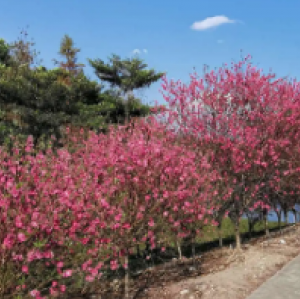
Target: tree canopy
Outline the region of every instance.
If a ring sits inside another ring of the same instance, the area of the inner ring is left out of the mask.
[[[106,63],[100,59],[93,60],[89,59],[89,63],[94,69],[95,73],[100,80],[109,83],[111,88],[117,88],[124,97],[125,102],[125,108],[126,120],[129,120],[130,113],[129,109],[132,101],[134,99],[133,95],[133,91],[146,87],[148,87],[153,83],[159,80],[165,74],[161,72],[157,73],[154,69],[147,70],[148,65],[144,63],[144,61],[136,57],[124,59],[121,59],[120,56],[114,54],[108,58],[108,63]]]
[[[34,48],[35,43],[27,40],[27,31],[22,31],[21,36],[18,40],[9,44],[4,40],[0,39],[0,144],[14,136],[25,138],[31,134],[36,142],[50,140],[52,134],[57,140],[63,137],[64,129],[68,126],[76,130],[82,128],[99,132],[106,132],[110,125],[121,124],[131,117],[142,117],[151,113],[151,107],[142,103],[142,101],[131,94],[127,96],[128,102],[124,100],[124,93],[149,85],[159,79],[163,73],[157,73],[153,70],[145,70],[146,64],[136,58],[121,60],[118,55],[113,55],[112,64],[105,66],[101,59],[89,60],[95,70],[100,82],[92,80],[85,74],[84,64],[78,62],[78,54],[81,50],[76,47],[72,38],[68,35],[63,36],[58,53],[63,59],[62,61],[54,60],[57,67],[48,69],[37,60],[38,54]],[[111,82],[109,89],[104,87],[104,82]]]

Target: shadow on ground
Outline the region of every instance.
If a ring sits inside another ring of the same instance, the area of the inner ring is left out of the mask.
[[[184,279],[205,275],[222,270],[227,268],[232,261],[228,261],[233,251],[229,248],[234,246],[234,237],[228,237],[223,239],[223,249],[219,248],[219,240],[198,244],[196,244],[196,257],[193,262],[192,253],[190,246],[182,246],[182,252],[184,257],[181,261],[177,259],[177,253],[175,249],[170,247],[166,248],[165,252],[162,252],[158,249],[152,251],[150,255],[150,260],[146,260],[135,255],[130,256],[130,293],[133,299],[147,298],[147,289],[154,287],[159,287],[164,286],[170,283],[178,282]],[[88,294],[75,296],[73,293],[69,298],[79,299],[80,298],[114,298],[119,299],[124,298],[124,270],[107,272],[102,280],[98,282],[90,288]],[[253,245],[267,238],[263,230],[258,232],[253,232],[250,237],[249,233],[241,234],[243,242],[243,249],[247,250],[248,244]],[[270,229],[270,238],[280,235],[294,229],[294,225],[290,224],[285,226],[281,229],[277,228]],[[91,294],[101,294],[101,297],[91,296]]]

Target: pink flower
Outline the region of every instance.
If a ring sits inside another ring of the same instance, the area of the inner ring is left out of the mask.
[[[119,214],[115,216],[115,221],[120,221],[122,217],[122,214]]]
[[[85,271],[88,267],[88,266],[92,264],[92,260],[91,259],[82,264],[82,266],[81,266],[83,271]]]
[[[98,271],[98,270],[94,268],[95,269],[91,269],[88,271],[92,274],[91,275],[95,277],[96,275],[97,277]]]
[[[121,225],[119,223],[115,223],[117,224],[112,225],[112,229],[118,229]]]
[[[68,277],[72,276],[72,270],[67,270],[63,272],[63,277]]]
[[[20,242],[22,242],[26,241],[27,238],[26,237],[24,233],[18,233],[17,237]]]
[[[99,262],[96,267],[97,268],[94,268],[98,270],[102,268],[104,264],[102,263],[104,262]]]
[[[32,227],[38,227],[38,223],[36,221],[32,221],[31,224]]]
[[[50,290],[50,294],[55,297],[58,296],[58,291],[56,290],[51,287]]]
[[[44,258],[48,258],[49,259],[54,257],[54,253],[52,251],[48,251],[43,254]]]
[[[100,199],[102,200],[100,201],[102,206],[105,208],[109,208],[110,206],[108,202],[104,199]]]
[[[28,266],[27,265],[23,265],[22,268],[22,272],[28,274]]]
[[[14,255],[13,258],[14,261],[22,261],[23,259],[23,255],[21,254],[19,255]]]
[[[85,279],[87,280],[85,281],[92,282],[95,280],[95,277],[90,275],[88,277],[87,275]]]
[[[111,261],[110,264],[110,266],[111,270],[115,270],[118,269],[118,265],[117,261],[113,260],[115,261]]]
[[[190,202],[185,201],[184,204],[184,206],[189,207],[191,206]]]
[[[36,290],[32,290],[30,293],[30,294],[32,297],[36,297],[40,296],[40,292],[39,291],[35,289]]]
[[[64,265],[64,263],[60,261],[60,262],[57,263],[57,267],[60,268],[62,268]]]
[[[130,229],[131,227],[129,223],[124,223],[122,226],[123,229]]]
[[[15,222],[16,227],[21,228],[23,227],[23,224],[21,220],[20,216],[17,216]]]
[[[180,222],[179,221],[175,221],[177,222],[174,222],[174,226],[176,227],[180,226]]]
[[[85,245],[90,241],[90,238],[83,238],[81,241],[82,244]]]
[[[155,225],[155,224],[153,220],[154,219],[150,219],[150,221],[148,223],[149,226],[152,227]]]

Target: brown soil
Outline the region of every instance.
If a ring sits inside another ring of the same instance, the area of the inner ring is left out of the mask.
[[[176,260],[148,269],[136,277],[130,279],[130,299],[194,299],[198,298],[207,299],[244,299],[270,277],[272,276],[289,261],[300,253],[300,224],[284,228],[281,232],[273,232],[269,238],[265,237],[259,237],[250,241],[243,245],[243,250],[239,252],[231,248],[227,247],[211,250],[197,257],[195,264],[194,266],[192,259]],[[115,299],[124,298],[124,288],[123,284],[124,278],[111,283],[96,287],[99,291],[98,295],[76,297],[76,298],[105,299]],[[104,289],[109,289],[110,291],[103,294]]]
[[[199,260],[199,265],[194,278],[183,279],[180,281],[169,282],[159,286],[153,286],[144,291],[138,298],[144,298],[155,299],[160,298],[171,299],[194,299],[198,298],[207,299],[244,299],[253,291],[285,265],[289,261],[300,253],[300,226],[298,225],[284,229],[282,234],[274,233],[270,239],[262,237],[252,241],[245,245],[241,253],[229,248],[217,249],[203,255]],[[173,267],[173,273],[181,272],[177,267]],[[199,272],[203,273],[198,276]]]

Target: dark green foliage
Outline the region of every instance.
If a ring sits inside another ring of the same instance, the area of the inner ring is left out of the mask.
[[[66,60],[60,62],[55,60],[55,64],[59,64],[60,68],[61,68],[67,71],[71,77],[74,77],[83,72],[82,68],[86,65],[82,64],[81,64],[77,62],[78,58],[77,59],[77,55],[80,51],[80,49],[76,48],[75,47],[73,39],[69,36],[65,35],[62,40],[60,46],[59,55],[63,57]]]
[[[56,69],[48,71],[41,68],[31,70],[25,69],[14,72],[13,68],[8,67],[0,69],[0,104],[6,114],[6,120],[13,120],[14,126],[25,135],[32,135],[36,141],[43,136],[47,138],[53,134],[56,138],[60,138],[60,127],[71,122],[81,116],[80,103],[88,102],[84,95],[89,94],[89,102],[98,103],[100,90],[96,82],[89,81],[82,74],[82,78],[78,78],[72,85],[68,86],[58,81],[59,76],[61,76],[64,71],[60,69]]]
[[[12,61],[12,59],[9,53],[10,51],[10,46],[4,41],[6,40],[0,39],[0,64],[7,66],[11,65]]]
[[[100,59],[94,60],[89,60],[91,66],[94,68],[95,72],[99,79],[110,84],[110,87],[117,88],[124,97],[125,101],[124,111],[125,115],[125,120],[128,121],[132,111],[132,106],[136,105],[133,100],[134,98],[132,94],[133,91],[141,88],[148,87],[153,83],[159,80],[165,73],[156,73],[154,69],[146,70],[147,66],[143,61],[137,58],[127,59],[122,60],[118,55],[113,55],[109,58],[109,62],[107,63]]]
[[[50,140],[52,134],[57,140],[62,138],[66,126],[81,127],[99,132],[106,132],[111,124],[123,124],[128,117],[142,117],[150,114],[150,107],[144,104],[130,94],[125,101],[120,91],[130,91],[143,86],[148,86],[162,75],[149,71],[142,70],[147,66],[135,60],[131,64],[129,60],[121,61],[115,57],[115,62],[122,85],[112,84],[111,88],[103,90],[103,86],[89,79],[84,73],[82,64],[77,63],[77,54],[80,50],[74,47],[74,41],[66,34],[62,40],[59,53],[66,61],[58,62],[59,68],[47,69],[42,66],[34,67],[37,54],[32,48],[35,43],[26,41],[27,33],[22,32],[24,37],[9,45],[4,40],[0,40],[0,145],[7,141],[12,141],[11,137],[16,136],[23,141],[32,134],[35,143]],[[124,69],[130,70],[131,75],[120,75]],[[99,76],[100,80],[107,80]],[[112,87],[117,85],[119,89]],[[60,145],[57,141],[56,145]]]
[[[94,69],[96,74],[99,78],[99,79],[109,83],[114,87],[116,86],[122,90],[125,93],[138,89],[145,87],[149,87],[153,83],[157,81],[162,77],[164,73],[156,73],[154,69],[149,70],[145,70],[148,65],[143,63],[143,61],[137,58],[128,59],[122,60],[118,55],[112,55],[109,59],[109,63],[105,63],[102,59],[93,60],[89,60],[90,64]]]

